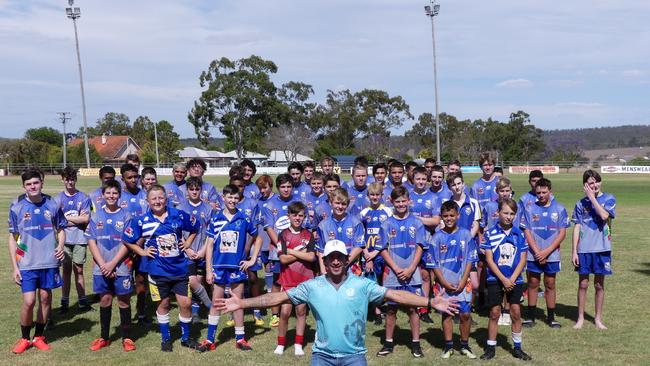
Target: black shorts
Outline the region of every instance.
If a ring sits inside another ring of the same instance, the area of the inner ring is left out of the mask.
[[[513,289],[509,292],[505,292],[502,284],[499,280],[499,282],[489,283],[487,285],[487,305],[491,306],[500,305],[502,304],[504,295],[507,299],[509,304],[521,304],[523,299],[523,284],[516,284]]]
[[[199,261],[192,260],[188,260],[188,276],[205,276],[206,273],[205,260],[197,260]]]
[[[173,293],[182,296],[187,296],[192,292],[189,288],[189,280],[187,275],[170,277],[151,275],[149,275],[148,282],[152,301],[156,302],[169,297]]]

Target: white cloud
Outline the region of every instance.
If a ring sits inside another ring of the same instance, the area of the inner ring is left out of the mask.
[[[529,88],[533,86],[533,82],[527,79],[519,78],[517,79],[512,79],[506,80],[496,84],[497,87],[508,88]]]
[[[624,70],[622,73],[623,76],[633,78],[642,76],[645,74],[642,70],[636,69],[626,69],[628,70]]]
[[[604,105],[600,103],[592,102],[561,102],[563,103],[559,103],[555,104],[556,107],[563,108],[584,109],[589,109],[600,108],[604,107]]]
[[[568,88],[576,87],[580,86],[584,84],[584,80],[563,79],[561,80],[555,80],[549,81],[550,85],[559,87]]]

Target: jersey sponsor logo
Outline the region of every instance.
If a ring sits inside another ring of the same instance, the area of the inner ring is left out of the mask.
[[[551,221],[557,223],[559,220],[559,214],[555,212],[554,212],[552,213],[551,214]]]
[[[221,231],[220,236],[220,240],[219,253],[237,253],[239,238],[239,231],[227,230],[225,231]]]
[[[499,253],[498,266],[506,266],[511,267],[514,262],[515,258],[516,250],[515,246],[511,243],[507,242],[499,245]]]
[[[52,216],[50,211],[49,210],[45,210],[43,215],[44,215],[45,218],[49,220],[50,220]]]
[[[275,224],[275,226],[278,231],[283,230],[289,227],[290,226],[290,222],[289,217],[285,215],[278,218]]]
[[[23,218],[23,220],[31,220],[31,214],[29,212],[25,212],[27,213],[24,213]]]
[[[336,238],[336,233],[333,231],[329,231],[328,234],[328,238],[331,240]]]
[[[120,203],[120,207],[123,208],[127,208],[128,206],[128,202],[124,201],[121,201]]]
[[[540,215],[536,214],[533,214],[532,218],[533,222],[541,221],[540,220]]]
[[[131,287],[131,282],[130,278],[125,278],[122,282],[122,287],[125,289],[130,289]]]
[[[156,242],[158,250],[158,255],[162,257],[174,257],[179,255],[178,242],[177,238],[175,233],[171,233],[167,234],[156,236]]]
[[[385,222],[383,221],[387,220],[388,216],[386,215],[380,215],[379,217],[379,221],[381,222]]]
[[[483,188],[479,188],[478,190],[478,194],[481,195],[485,192],[484,191]]]
[[[122,221],[116,221],[114,227],[118,230],[122,230],[124,228],[124,224],[126,224]]]
[[[466,207],[465,209],[465,213],[468,215],[470,215],[472,211],[470,207]]]
[[[442,243],[441,245],[440,243],[439,249],[441,254],[444,254],[448,251],[448,247],[446,243]]]
[[[354,229],[352,228],[346,228],[346,236],[351,239],[352,237],[353,239],[354,233]],[[340,231],[340,228],[339,229]]]
[[[390,231],[389,236],[394,238],[395,237],[397,236],[397,232],[396,229],[392,228]]]
[[[410,227],[409,228],[409,234],[411,238],[415,238],[416,234],[416,228],[412,226]]]
[[[366,234],[369,235],[378,235],[380,229],[378,228],[367,228],[366,230]]]
[[[101,221],[97,222],[97,226],[96,224],[97,229],[101,229],[100,230],[104,228],[104,224],[103,221]]]
[[[348,297],[353,297],[355,293],[355,290],[352,288],[347,288],[345,292]]]
[[[36,208],[34,211],[35,214],[40,214],[40,209]]]

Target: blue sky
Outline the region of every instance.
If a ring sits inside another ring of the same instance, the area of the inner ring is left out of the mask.
[[[133,121],[139,114],[171,121],[182,137],[195,137],[186,115],[201,92],[197,78],[212,60],[224,57],[235,59],[255,54],[275,62],[280,69],[274,80],[279,83],[294,80],[314,85],[316,102],[323,99],[328,89],[348,89],[378,88],[403,97],[410,104],[413,115],[433,111],[434,103],[430,20],[422,12],[428,1],[397,0],[223,1],[89,1],[77,0],[83,15],[78,21],[89,125],[108,112],[125,112]],[[539,128],[551,129],[650,123],[650,28],[646,27],[649,1],[581,0],[546,2],[527,0],[506,0],[491,2],[460,0],[441,0],[440,16],[436,17],[440,110],[462,118],[493,118],[506,121],[509,113],[523,108]],[[81,108],[72,23],[65,15],[66,0],[0,0],[0,137],[20,137],[28,127],[48,126],[60,128],[56,112],[71,111],[70,132],[82,125]],[[410,121],[395,133],[407,130],[414,121]]]

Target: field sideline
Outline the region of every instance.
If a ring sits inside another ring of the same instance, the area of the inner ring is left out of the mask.
[[[650,363],[650,347],[646,349],[647,328],[650,324],[650,284],[650,244],[647,207],[650,207],[649,177],[641,175],[603,175],[603,190],[617,197],[617,216],[613,225],[613,276],[607,278],[604,320],[609,329],[599,332],[591,322],[593,313],[593,286],[589,290],[587,300],[587,322],[581,331],[571,329],[577,314],[576,301],[577,277],[570,262],[571,228],[562,246],[562,271],[558,276],[558,302],[556,314],[563,327],[556,331],[539,322],[534,329],[524,329],[523,347],[533,358],[533,364],[575,365],[613,365],[617,364],[634,365]],[[55,316],[56,327],[45,334],[53,349],[49,353],[31,349],[22,355],[13,355],[10,348],[20,335],[18,314],[21,302],[20,289],[12,282],[10,260],[6,249],[0,257],[0,310],[0,365],[76,364],[87,363],[104,365],[199,364],[252,365],[307,364],[314,336],[314,319],[308,316],[307,356],[299,359],[293,356],[293,347],[289,345],[283,356],[274,355],[276,329],[254,327],[251,315],[246,316],[247,337],[255,350],[251,352],[240,352],[234,348],[234,332],[232,328],[224,328],[225,319],[221,321],[218,333],[219,344],[214,352],[200,354],[180,347],[177,309],[171,311],[175,352],[163,354],[160,350],[160,338],[155,324],[148,333],[133,325],[138,351],[123,353],[118,337],[110,347],[94,352],[88,350],[89,343],[99,336],[99,305],[94,304],[95,311],[76,315],[74,306],[66,317]],[[386,358],[377,358],[375,354],[381,346],[384,329],[368,323],[366,343],[369,350],[368,360],[371,365],[403,365],[405,361],[413,365],[440,364],[439,356],[443,345],[439,316],[433,316],[435,323],[431,326],[422,325],[422,345],[425,355],[423,359],[413,359],[408,348],[410,335],[406,314],[400,313],[395,337],[396,345],[395,353]],[[555,197],[572,213],[575,202],[582,196],[581,175],[575,174],[548,175],[553,183]],[[18,177],[1,177],[0,182],[0,220],[6,223],[9,203],[23,191]],[[522,364],[509,355],[511,347],[510,328],[500,326],[496,359],[485,364]],[[487,318],[482,314],[473,318],[480,324],[471,330],[470,346],[480,355],[487,335]],[[510,175],[517,197],[528,190],[526,175]],[[45,182],[45,193],[54,194],[63,189],[59,177],[47,176]],[[98,178],[81,177],[77,187],[87,193],[98,185]],[[452,365],[474,363],[456,352],[445,364]],[[92,259],[89,252],[85,269],[87,289],[92,289],[91,274]],[[207,177],[208,181],[222,188],[226,177]],[[115,332],[120,317],[114,304],[112,323]],[[55,290],[53,305],[55,314],[59,306],[60,290]],[[193,328],[195,335],[205,336],[206,328],[205,324]],[[0,230],[6,246],[7,228],[4,224]],[[467,182],[473,182],[479,175],[466,175]],[[545,310],[545,301],[540,299],[537,308]],[[293,341],[292,321],[290,323],[289,344]],[[77,302],[74,288],[71,292],[71,303]],[[161,177],[165,182],[171,177]]]

